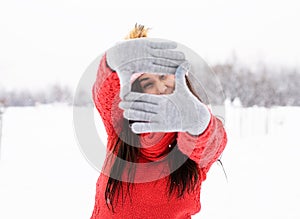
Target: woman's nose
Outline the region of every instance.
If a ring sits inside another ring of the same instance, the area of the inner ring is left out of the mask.
[[[158,94],[165,94],[167,90],[167,85],[166,87],[165,83],[161,82],[159,82],[157,86]]]

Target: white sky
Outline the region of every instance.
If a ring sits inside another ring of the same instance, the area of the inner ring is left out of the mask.
[[[58,82],[75,87],[85,69],[96,57],[125,36],[136,22],[140,23],[152,28],[149,34],[150,37],[164,38],[182,43],[194,50],[211,65],[215,63],[230,60],[234,51],[238,59],[242,62],[253,66],[260,61],[276,66],[300,67],[300,32],[299,28],[300,14],[300,2],[289,0],[280,1],[272,0],[262,0],[242,1],[238,0],[180,1],[160,1],[156,0],[146,1],[127,0],[118,2],[113,0],[104,1],[88,0],[84,1],[58,0],[46,0],[42,1],[32,0],[12,0],[8,1],[0,0],[0,85],[8,89],[13,88],[41,88],[48,84]]]

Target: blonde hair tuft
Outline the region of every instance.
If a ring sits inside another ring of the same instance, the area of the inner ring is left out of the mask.
[[[138,38],[147,37],[148,32],[149,28],[145,28],[144,25],[141,25],[136,23],[135,26],[125,38],[126,39],[131,39]]]

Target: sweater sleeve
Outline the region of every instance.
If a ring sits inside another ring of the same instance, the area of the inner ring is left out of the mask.
[[[185,132],[179,132],[177,136],[177,141],[179,149],[191,159],[198,163],[202,171],[206,174],[210,168],[213,163],[219,158],[225,148],[227,141],[227,136],[225,130],[221,121],[213,115],[212,115],[208,126],[204,132],[198,136],[193,136]]]
[[[106,62],[106,55],[104,55],[101,60],[99,66],[97,74],[96,79],[92,88],[92,95],[95,106],[99,113],[101,117],[107,133],[108,139],[107,147],[110,151],[113,144],[117,138],[121,130],[122,124],[122,118],[123,112],[118,106],[119,102],[121,101],[119,96],[120,86],[119,79],[116,72],[112,71],[109,67]]]

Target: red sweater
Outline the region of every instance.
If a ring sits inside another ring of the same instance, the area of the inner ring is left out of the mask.
[[[199,170],[200,179],[192,193],[187,193],[181,198],[177,198],[175,195],[170,198],[167,194],[168,171],[166,171],[166,162],[159,162],[147,169],[143,166],[137,166],[134,186],[131,192],[131,199],[125,198],[125,203],[118,203],[115,207],[115,214],[107,208],[104,194],[108,178],[107,174],[101,173],[96,184],[96,188],[95,205],[91,219],[125,218],[126,219],[183,219],[188,218],[200,211],[200,191],[202,181],[206,179],[206,174],[212,165],[219,157],[225,148],[227,141],[226,133],[221,122],[212,114],[210,122],[206,130],[200,135],[195,137],[183,132],[173,133],[150,133],[142,134],[140,140],[142,145],[153,146],[142,149],[139,161],[144,163],[151,161],[161,154],[167,154],[168,150],[168,145],[176,139],[179,150],[200,165]],[[120,87],[118,75],[110,69],[106,63],[106,57],[104,56],[101,61],[99,67],[96,80],[93,87],[93,99],[96,107],[102,118],[108,137],[107,150],[111,151],[111,147],[115,142],[121,130],[123,118],[123,111],[117,106],[120,101],[119,94]],[[150,180],[145,180],[146,176]],[[152,178],[157,180],[151,180]]]

